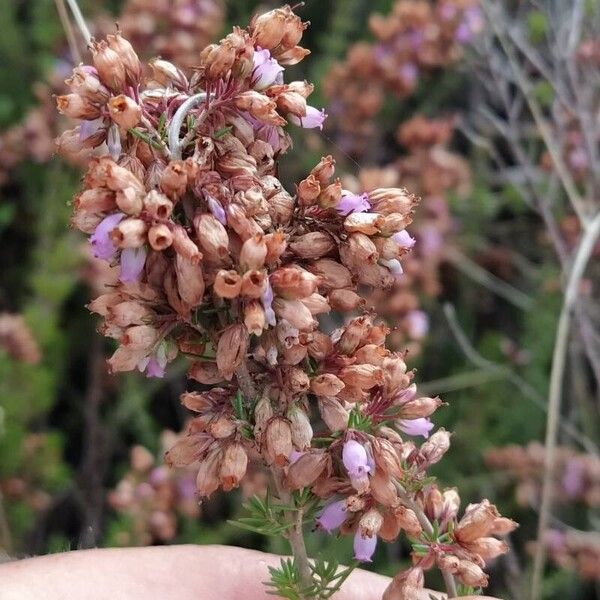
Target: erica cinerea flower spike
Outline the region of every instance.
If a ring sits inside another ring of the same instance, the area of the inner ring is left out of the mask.
[[[389,329],[366,306],[361,294],[366,287],[383,293],[404,275],[402,265],[415,240],[406,231],[418,201],[404,189],[375,187],[357,195],[342,188],[332,156],[323,157],[290,194],[277,176],[279,156],[289,148],[288,123],[322,128],[326,113],[310,105],[311,83],[285,81],[286,67],[299,61],[309,52],[299,45],[306,25],[288,5],[255,17],[247,29],[238,28],[200,53],[191,78],[176,64],[154,60],[149,81],[144,80],[135,52],[121,34],[93,43],[93,67],[77,67],[69,85],[80,98],[59,100],[59,108],[72,110],[98,133],[91,142],[97,155],[88,162],[82,190],[74,204],[73,223],[89,236],[94,252],[119,270],[118,285],[89,306],[104,319],[102,331],[120,342],[109,362],[112,372],[138,369],[150,377],[162,377],[179,352],[191,360],[188,377],[208,387],[203,392],[185,392],[181,403],[195,413],[182,436],[165,457],[170,464],[197,466],[196,488],[200,497],[242,486],[251,472],[267,471],[273,484],[267,499],[289,541],[304,590],[316,586],[303,539],[305,512],[321,503],[316,522],[322,531],[353,535],[356,561],[371,561],[379,539],[393,541],[404,532],[426,547],[427,561],[414,558],[425,569],[437,565],[465,581],[484,580],[475,568],[505,547],[491,540],[498,517],[473,533],[474,512],[468,511],[460,522],[457,511],[446,507],[429,516],[437,490],[426,472],[449,449],[450,435],[443,430],[433,431],[432,413],[442,404],[439,399],[419,397],[403,356],[385,348]],[[327,331],[318,319],[335,310],[347,317],[337,331]],[[441,526],[438,540],[422,524],[440,518]],[[421,446],[407,437],[430,436]],[[419,587],[415,569],[409,585]]]

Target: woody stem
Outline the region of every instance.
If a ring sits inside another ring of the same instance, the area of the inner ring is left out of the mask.
[[[290,512],[288,518],[293,519],[293,526],[287,531],[287,538],[291,548],[295,563],[300,575],[300,580],[303,587],[309,587],[313,582],[312,573],[303,535],[303,508],[298,508],[294,515]],[[273,469],[273,478],[277,493],[281,501],[286,504],[291,504],[293,500],[289,491],[287,491],[281,481],[281,473]]]
[[[427,516],[421,508],[399,482],[395,481],[394,482],[399,497],[402,502],[415,513],[418,520],[425,533],[430,536],[434,534],[434,528]],[[448,598],[454,598],[458,596],[456,585],[453,575],[449,572],[440,568],[448,596]]]

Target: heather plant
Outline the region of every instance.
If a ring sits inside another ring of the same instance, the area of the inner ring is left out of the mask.
[[[325,155],[289,194],[278,177],[277,159],[291,147],[286,125],[321,129],[327,114],[308,103],[313,86],[304,80],[285,83],[284,72],[309,54],[299,43],[307,26],[288,5],[253,18],[248,28],[240,28],[201,51],[191,76],[165,59],[152,60],[146,72],[132,46],[119,31],[103,40],[88,40],[93,64],[77,66],[67,81],[71,93],[56,98],[59,112],[82,122],[56,140],[60,154],[88,161],[82,189],[73,202],[72,226],[88,234],[94,255],[116,266],[119,272],[116,286],[94,299],[88,308],[105,319],[99,331],[119,343],[108,363],[113,372],[138,370],[159,379],[179,353],[191,361],[187,377],[195,383],[180,399],[194,414],[183,435],[165,455],[170,466],[196,469],[196,489],[200,498],[239,487],[251,465],[269,476],[268,494],[247,501],[247,515],[236,522],[243,528],[288,539],[293,556],[271,571],[271,591],[286,598],[330,598],[358,563],[371,561],[379,539],[394,542],[402,533],[412,546],[413,566],[393,579],[385,598],[412,598],[424,585],[424,571],[440,568],[450,596],[487,585],[486,562],[508,551],[501,537],[517,526],[485,499],[460,511],[460,497],[455,489],[440,490],[427,472],[449,450],[450,434],[429,420],[442,400],[419,395],[402,354],[385,349],[388,328],[373,311],[364,310],[363,291],[389,288],[403,273],[402,264],[411,246],[405,230],[419,201],[403,188],[374,185],[360,195],[346,190],[335,176],[335,159]],[[339,569],[337,561],[309,560],[303,530],[308,522],[329,533],[336,531],[354,538],[354,563]],[[335,329],[324,315],[334,312],[344,316],[344,325]],[[74,2],[70,2],[84,34],[88,31]]]

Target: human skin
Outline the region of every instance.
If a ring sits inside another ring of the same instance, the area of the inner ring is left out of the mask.
[[[274,598],[267,594],[263,582],[269,580],[268,567],[277,565],[280,557],[251,550],[222,546],[179,545],[173,546],[115,549],[98,549],[68,552],[6,563],[0,566],[0,600],[67,600],[84,598],[90,600],[267,600]],[[340,592],[335,596],[335,600],[379,600],[389,582],[388,578],[358,569],[350,577]],[[486,600],[485,596],[469,597],[472,600]],[[419,597],[424,599],[431,597],[427,593]],[[444,595],[434,595],[441,600]]]

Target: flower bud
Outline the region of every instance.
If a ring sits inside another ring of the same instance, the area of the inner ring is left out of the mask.
[[[221,374],[215,362],[203,361],[197,361],[193,363],[188,371],[188,377],[206,385],[212,385],[223,382],[224,378]]]
[[[454,529],[454,538],[461,543],[473,542],[479,538],[488,535],[493,529],[496,519],[500,516],[495,506],[490,504],[488,500],[483,501],[468,508],[463,517]]]
[[[250,238],[245,241],[242,246],[239,259],[240,265],[243,269],[259,269],[264,265],[267,253],[267,248],[264,236],[258,235]]]
[[[139,302],[131,300],[118,303],[118,304],[108,307],[108,317],[110,321],[119,327],[127,327],[131,325],[143,325],[153,314],[151,310]]]
[[[488,583],[488,577],[478,565],[470,561],[465,560],[461,560],[457,568],[456,573],[457,578],[465,585],[473,587],[486,587]]]
[[[313,329],[316,323],[313,318],[309,310],[298,300],[286,300],[282,298],[275,298],[273,304],[273,308],[276,314],[280,319],[284,319],[301,331],[309,331]]]
[[[306,99],[298,93],[291,91],[286,91],[277,96],[276,103],[279,110],[284,114],[289,113],[298,117],[305,117],[307,110],[307,106]]]
[[[335,161],[331,155],[325,156],[327,157],[322,157],[320,161],[311,171],[311,175],[314,175],[321,185],[321,186],[326,185],[334,174],[335,170]]]
[[[405,571],[401,571],[394,577],[382,596],[382,600],[412,600],[421,597],[421,593],[424,587],[424,580],[423,569],[419,567],[413,567]]]
[[[115,200],[118,207],[125,214],[136,216],[140,214],[143,208],[143,194],[140,194],[138,190],[133,187],[128,187],[117,191],[115,195]]]
[[[392,443],[383,438],[374,438],[372,442],[372,451],[376,466],[384,474],[399,480],[402,476],[403,471],[401,466],[400,459]]]
[[[362,536],[365,537],[373,537],[377,535],[383,523],[383,518],[381,514],[378,510],[373,508],[364,513],[360,519],[358,526]]]
[[[420,417],[428,417],[433,414],[442,403],[439,397],[434,398],[424,397],[411,399],[408,402],[402,403],[399,417],[405,419],[412,419]]]
[[[254,411],[254,433],[255,437],[260,443],[260,439],[265,429],[267,424],[273,416],[273,411],[270,399],[269,399],[268,395],[263,395],[256,405]]]
[[[225,379],[230,380],[235,370],[245,358],[247,353],[249,342],[249,335],[244,325],[240,324],[235,324],[230,326],[221,333],[217,347],[216,358],[218,369]]]
[[[307,267],[311,272],[319,277],[321,281],[320,286],[320,290],[331,290],[343,288],[349,288],[353,286],[352,276],[349,270],[338,262],[334,260],[326,258],[322,258],[312,263]]]
[[[220,481],[224,491],[229,491],[237,487],[247,471],[248,458],[245,450],[242,444],[237,442],[228,445],[225,449],[220,467],[219,474]]]
[[[286,483],[291,490],[297,490],[312,485],[319,477],[325,469],[330,459],[327,453],[320,451],[311,451],[303,454],[289,466],[286,478]]]
[[[319,196],[318,201],[319,205],[323,208],[333,208],[339,204],[342,194],[341,180],[337,179],[334,182],[323,188]]]
[[[398,498],[396,490],[389,476],[383,473],[381,470],[377,469],[370,477],[369,484],[371,495],[381,504],[388,507],[394,507],[398,502]]]
[[[312,174],[297,185],[297,194],[299,201],[302,206],[310,206],[314,204],[321,192],[321,187],[317,178]]]
[[[328,298],[331,309],[342,312],[349,312],[354,310],[365,304],[365,300],[358,294],[352,290],[340,289],[330,291]]]
[[[268,464],[273,464],[279,467],[287,465],[289,456],[291,455],[293,450],[291,425],[288,420],[281,417],[274,417],[267,423],[264,435],[264,447],[265,457]]]
[[[162,173],[160,181],[160,187],[161,191],[174,201],[181,197],[186,192],[188,181],[188,177],[186,167],[183,161],[180,160],[176,161],[171,161],[166,167]]]
[[[272,49],[279,45],[285,32],[284,28],[285,16],[282,9],[275,9],[258,16],[251,22],[250,30],[252,37],[256,46],[267,49]]]
[[[158,58],[156,58],[148,62],[152,70],[152,79],[164,87],[172,85],[181,89],[187,89],[188,85],[187,79],[184,73],[173,64],[165,60]]]
[[[508,547],[506,543],[493,537],[480,537],[474,541],[463,545],[469,550],[469,551],[480,556],[486,562],[508,552]]]
[[[114,35],[107,35],[107,41],[111,49],[117,53],[124,66],[129,85],[136,86],[140,81],[142,74],[142,65],[137,55],[132,46],[119,32]]]
[[[422,531],[422,527],[415,513],[412,509],[403,506],[399,506],[394,509],[394,514],[397,521],[401,528],[410,536],[417,537],[421,535]]]
[[[380,385],[383,381],[383,372],[381,368],[374,365],[366,364],[361,364],[357,365],[351,365],[342,369],[339,374],[339,376],[347,386],[359,388],[363,390],[371,389],[373,386]]]

